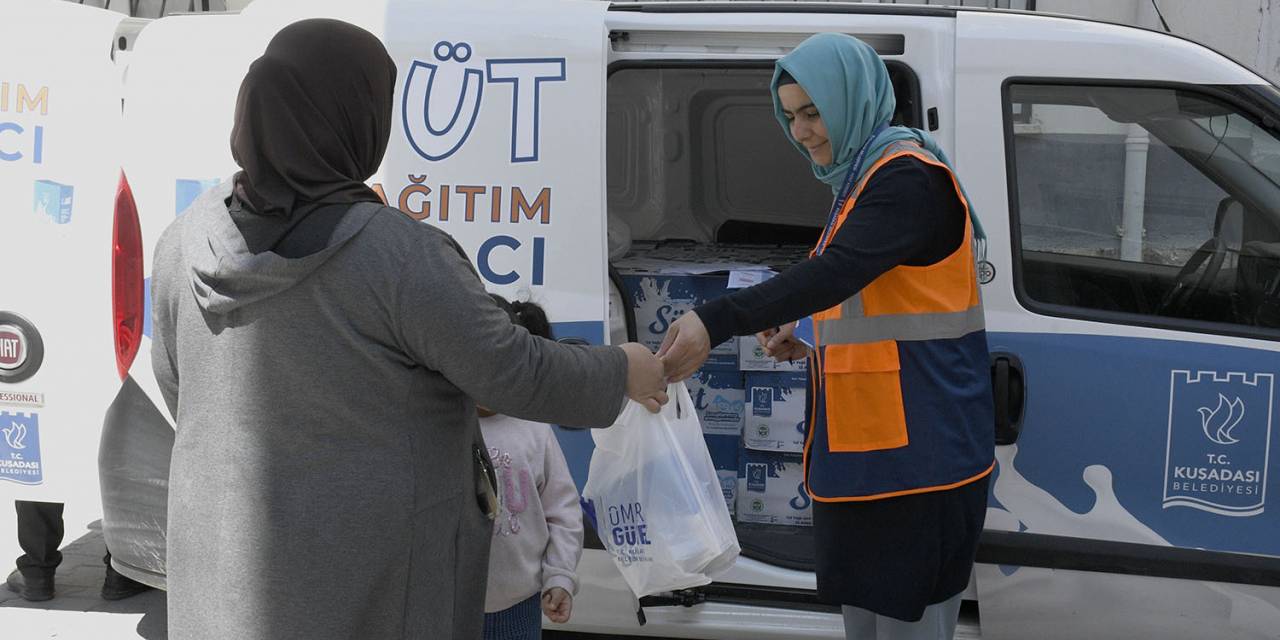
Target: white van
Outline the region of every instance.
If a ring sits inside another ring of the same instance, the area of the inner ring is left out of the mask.
[[[95,206],[105,202],[100,182],[122,175],[112,237],[105,209],[71,213],[68,225],[30,208],[31,181],[47,180],[22,147],[32,139],[4,127],[35,81],[21,73],[0,111],[0,167],[8,214],[0,217],[8,267],[0,306],[0,341],[19,315],[44,334],[44,369],[24,379],[7,378],[0,350],[0,409],[5,417],[39,414],[44,442],[97,439],[93,422],[65,429],[45,419],[65,410],[106,413],[99,454],[105,537],[120,571],[156,586],[164,585],[164,509],[172,426],[150,372],[145,283],[155,239],[196,194],[235,172],[227,144],[236,90],[247,67],[281,26],[305,17],[337,16],[382,36],[399,68],[394,133],[376,185],[393,206],[460,239],[492,291],[544,303],[560,338],[599,343],[634,337],[639,323],[612,264],[641,246],[802,246],[815,240],[831,197],[779,133],[767,89],[773,61],[815,31],[843,31],[872,43],[889,67],[898,99],[897,121],[930,131],[953,159],[990,237],[987,260],[981,264],[997,411],[998,468],[971,591],[984,638],[1278,638],[1280,629],[1280,473],[1269,473],[1270,454],[1280,455],[1276,378],[1280,375],[1280,91],[1246,68],[1202,46],[1166,34],[1043,14],[883,4],[723,3],[316,1],[258,0],[239,14],[168,17],[148,23],[116,20],[111,45],[123,71],[123,88],[95,91],[76,113],[111,123],[111,110],[90,98],[124,97],[123,119],[80,140],[98,161],[77,169]],[[838,610],[815,600],[811,540],[806,527],[739,523],[743,555],[731,571],[709,586],[644,601],[643,616],[598,542],[586,551],[571,630],[696,638],[842,638]],[[560,441],[581,488],[593,447],[589,433],[560,430]],[[121,382],[87,370],[106,366],[106,319],[114,311]],[[83,219],[92,247],[65,241]],[[34,497],[40,484],[0,484]],[[40,407],[5,400],[43,394]],[[103,68],[106,40],[98,54],[77,53]],[[16,68],[44,64],[29,55]],[[42,482],[56,482],[52,460]],[[48,109],[62,108],[53,88]]]

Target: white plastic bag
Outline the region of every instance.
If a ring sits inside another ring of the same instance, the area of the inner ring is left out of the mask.
[[[684,383],[674,383],[668,389],[670,401],[659,414],[650,414],[643,406],[629,400],[612,428],[592,431],[595,447],[582,497],[600,537],[636,597],[708,584],[713,577],[731,567],[740,549],[717,475],[705,443],[694,406]]]

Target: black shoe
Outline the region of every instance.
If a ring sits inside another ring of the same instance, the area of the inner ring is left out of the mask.
[[[54,572],[38,572],[25,575],[16,570],[9,575],[6,583],[8,588],[12,591],[20,594],[23,599],[33,602],[40,602],[49,600],[54,597]]]
[[[110,601],[125,599],[152,589],[152,587],[131,579],[121,574],[108,564],[106,568],[106,574],[101,592],[102,599]]]

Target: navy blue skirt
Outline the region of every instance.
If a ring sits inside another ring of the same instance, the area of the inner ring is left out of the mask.
[[[854,606],[907,622],[919,621],[926,607],[949,599],[967,588],[986,512],[989,476],[955,489],[862,502],[826,503],[814,501],[813,510],[818,597],[826,603]]]

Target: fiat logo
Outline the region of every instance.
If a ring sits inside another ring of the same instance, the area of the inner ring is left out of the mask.
[[[0,384],[9,384],[21,382],[34,376],[40,368],[44,358],[44,347],[41,335],[30,322],[18,314],[6,311],[0,311]]]
[[[0,329],[0,369],[11,371],[18,369],[26,362],[28,355],[27,339],[23,331],[17,326],[10,324],[1,324]]]

